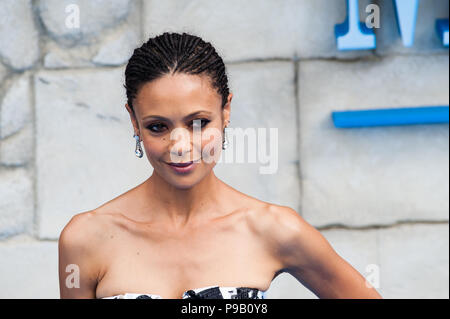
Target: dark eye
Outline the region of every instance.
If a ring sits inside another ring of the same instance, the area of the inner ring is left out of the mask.
[[[202,128],[207,125],[210,121],[211,120],[205,119],[197,119],[193,121],[192,120],[192,124],[198,126],[200,122],[201,125],[201,129]]]
[[[157,133],[158,133],[162,131],[161,128],[163,128],[165,125],[161,123],[154,123],[147,126],[147,128],[151,131]]]

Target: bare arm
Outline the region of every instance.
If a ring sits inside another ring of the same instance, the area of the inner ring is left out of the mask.
[[[58,242],[59,273],[60,299],[91,298],[96,298],[96,287],[99,274],[99,265],[95,257],[94,248],[94,244],[91,230],[93,226],[93,215],[89,212],[74,215],[61,233]]]
[[[321,233],[307,222],[294,210],[286,206],[278,206],[271,208],[270,219],[271,227],[267,229],[278,259],[280,260],[284,270],[292,275],[306,287],[319,297],[328,299],[335,298],[357,299],[376,298],[382,298],[380,294],[372,287],[360,273],[347,262],[339,256]]]

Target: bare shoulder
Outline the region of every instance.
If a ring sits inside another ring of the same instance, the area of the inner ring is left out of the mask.
[[[102,272],[102,267],[101,258],[98,252],[101,251],[101,224],[104,223],[94,212],[90,211],[74,215],[62,230],[58,240],[58,249],[60,292],[61,298],[95,298],[95,289]],[[70,280],[77,278],[76,282],[70,283]]]
[[[294,209],[285,206],[267,205],[264,209],[258,210],[249,214],[249,219],[255,230],[261,234],[260,238],[266,243],[272,256],[278,261],[280,272],[288,272],[320,298],[382,298],[373,287],[368,286],[364,277],[335,251],[332,246],[318,230],[303,219]]]
[[[233,198],[233,202],[239,203],[239,205],[242,209],[240,211],[245,213],[241,214],[249,230],[256,236],[259,241],[265,245],[275,258],[284,264],[284,259],[293,257],[292,251],[299,252],[299,248],[304,248],[313,241],[323,243],[322,236],[316,229],[304,220],[298,212],[292,208],[288,206],[279,205],[263,201],[243,193],[232,188],[232,189],[237,196]]]
[[[240,206],[244,208],[246,221],[252,231],[258,234],[264,235],[283,236],[287,237],[292,236],[296,236],[301,229],[308,226],[306,222],[295,210],[287,206],[278,205],[260,200],[236,190],[230,187],[238,197],[235,197],[235,202],[240,203]]]
[[[293,237],[299,236],[302,231],[306,228],[311,227],[295,210],[290,207],[263,202],[255,209],[249,210],[248,215],[248,221],[254,231],[269,237],[278,241],[283,241]]]
[[[114,221],[118,219],[117,214],[104,211],[90,210],[73,215],[61,232],[58,240],[59,250],[64,249],[85,254],[92,252],[92,255],[98,255],[98,253],[108,241],[109,236],[114,232]]]
[[[254,231],[269,248],[275,258],[282,264],[284,269],[298,269],[302,267],[307,267],[320,251],[329,254],[333,254],[330,244],[318,230],[307,222],[298,212],[290,207],[266,203],[261,209],[255,210],[248,214],[249,223]]]
[[[73,244],[78,243],[80,244],[84,242],[92,242],[99,234],[99,230],[101,226],[105,224],[105,218],[101,218],[103,217],[95,211],[88,211],[80,213],[74,215],[65,226],[61,232],[59,239],[59,242],[63,242],[67,244],[71,243]]]
[[[108,236],[109,222],[105,215],[99,214],[94,211],[86,211],[73,216],[63,229],[60,234],[58,241],[59,258],[69,261],[76,261],[81,263],[81,259],[87,260],[92,264],[98,259],[99,253],[102,249],[102,245],[106,242],[106,236]]]

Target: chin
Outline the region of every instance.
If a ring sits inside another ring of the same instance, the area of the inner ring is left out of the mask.
[[[187,189],[191,188],[197,184],[201,179],[192,175],[180,176],[173,175],[169,174],[170,175],[162,175],[165,181],[172,186],[178,189]]]
[[[175,181],[169,181],[170,184],[174,187],[178,189],[189,189],[196,185],[199,182],[197,181],[194,182],[190,181],[182,181],[179,180]]]

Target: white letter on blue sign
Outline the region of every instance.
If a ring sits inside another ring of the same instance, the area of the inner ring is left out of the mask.
[[[399,31],[401,35],[403,44],[405,47],[409,47],[413,46],[418,7],[419,0],[394,0],[396,10],[397,20]]]
[[[337,46],[339,50],[359,50],[376,49],[376,38],[373,30],[367,28],[365,24],[359,21],[359,13],[358,0],[347,0],[347,18],[345,22],[335,26],[335,34],[337,42]]]

